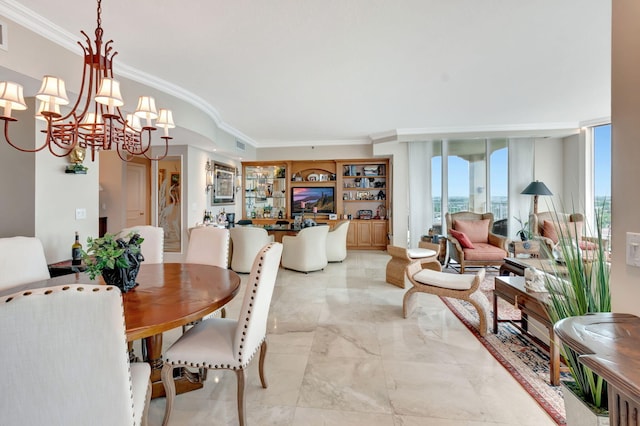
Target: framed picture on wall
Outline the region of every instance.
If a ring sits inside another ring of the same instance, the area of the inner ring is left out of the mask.
[[[218,163],[214,163],[212,200],[212,204],[216,205],[227,204],[233,204],[235,200],[235,190],[234,185],[235,181],[236,169],[228,165]]]

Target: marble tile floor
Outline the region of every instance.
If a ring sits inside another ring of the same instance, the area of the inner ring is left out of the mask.
[[[268,350],[265,367],[269,388],[260,387],[256,358],[249,369],[246,388],[247,424],[256,426],[277,425],[307,426],[332,425],[402,426],[435,425],[457,426],[462,425],[555,425],[551,419],[436,296],[420,294],[419,306],[410,318],[402,319],[402,298],[405,291],[384,282],[385,268],[389,255],[380,251],[350,251],[344,263],[331,264],[323,271],[306,274],[280,269],[271,307],[268,326]],[[236,388],[235,373],[228,371],[210,371],[204,389],[176,396],[170,425],[237,425]],[[151,401],[149,425],[161,425],[164,414],[165,398]],[[229,318],[237,315],[242,298],[238,295],[227,308]],[[180,330],[165,334],[164,341],[167,346],[180,335]],[[242,295],[248,275],[242,275]]]

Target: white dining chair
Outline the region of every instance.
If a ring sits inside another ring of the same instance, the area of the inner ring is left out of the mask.
[[[144,264],[156,264],[163,263],[164,245],[164,229],[161,227],[146,225],[138,226],[125,228],[120,231],[117,236],[120,237],[126,237],[132,233],[138,233],[144,240],[141,246],[141,252],[144,258]]]
[[[188,263],[205,264],[224,268],[228,268],[229,256],[229,230],[225,228],[211,227],[196,227],[191,230],[185,261]]]
[[[24,291],[0,298],[0,357],[4,368],[3,377],[0,381],[0,424],[5,425],[145,425],[151,392],[149,363],[129,363],[121,292],[114,286],[70,284]]]
[[[334,229],[329,231],[326,238],[327,258],[327,262],[342,262],[347,256],[347,237],[350,221],[343,221],[336,225]]]
[[[31,237],[17,236],[15,237],[0,238],[0,290],[5,289],[25,283],[48,279],[50,278],[50,273],[48,268],[43,246],[39,238]]]
[[[264,371],[264,363],[267,349],[266,336],[268,314],[279,266],[282,250],[282,243],[270,243],[261,250],[256,257],[247,284],[242,305],[238,319],[216,318],[206,319],[195,325],[180,337],[164,354],[164,363],[161,374],[166,394],[166,405],[163,425],[167,425],[170,418],[176,393],[173,378],[173,369],[180,367],[191,367],[205,369],[227,369],[235,371],[237,380],[237,397],[239,425],[245,426],[245,370],[259,349],[259,374],[263,388],[267,387]]]

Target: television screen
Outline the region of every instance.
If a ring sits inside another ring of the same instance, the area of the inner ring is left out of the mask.
[[[335,213],[334,187],[292,187],[292,205],[291,212],[294,214],[298,214],[302,213],[302,203],[305,203],[304,212],[313,213],[313,208],[317,207],[317,213]]]

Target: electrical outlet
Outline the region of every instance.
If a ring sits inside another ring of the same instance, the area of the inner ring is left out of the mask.
[[[626,261],[627,265],[633,266],[640,267],[640,233],[626,232]]]
[[[86,219],[87,217],[87,213],[85,208],[76,208],[75,213],[75,219],[78,220]]]

